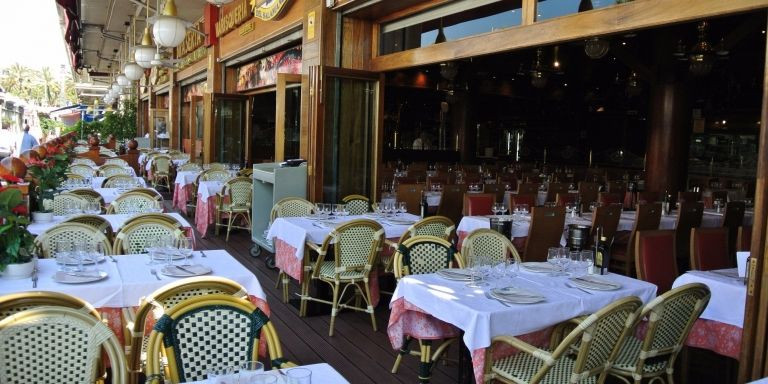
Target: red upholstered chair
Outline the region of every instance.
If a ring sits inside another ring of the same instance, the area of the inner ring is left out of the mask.
[[[703,203],[699,202],[681,202],[678,207],[678,215],[675,229],[676,233],[676,254],[678,258],[678,270],[683,272],[691,268],[689,265],[690,257],[690,237],[692,228],[697,228],[701,226],[703,211]],[[727,237],[726,239],[726,248],[727,246]]]
[[[536,207],[532,210],[531,219],[531,223],[525,246],[523,261],[537,261],[542,262],[547,260],[547,248],[560,246],[560,243],[563,233],[565,218],[565,207]]]
[[[659,228],[661,213],[661,203],[654,203],[652,204],[638,204],[637,206],[635,222],[627,244],[615,243],[612,250],[611,263],[611,270],[616,271],[630,277],[634,276],[635,271],[633,270],[636,264],[635,259],[635,243],[636,235],[639,231],[656,230]]]
[[[660,201],[659,196],[659,192],[657,191],[643,191],[641,192],[637,192],[637,203],[640,204],[645,204],[652,203]]]
[[[556,206],[564,206],[567,204],[572,204],[576,202],[576,200],[577,194],[566,192],[564,193],[557,193],[555,200]]]
[[[743,225],[744,218],[746,207],[744,201],[732,201],[726,203],[725,211],[722,226],[728,229],[729,236],[728,247],[730,257],[735,259],[735,254],[737,246],[738,234],[738,228]]]
[[[495,201],[495,194],[477,193],[465,193],[463,203],[463,216],[472,216],[491,215],[492,211],[491,209]]]
[[[518,191],[517,189],[518,194],[537,194],[540,186],[542,184],[538,183],[524,182],[526,183],[519,183],[518,186]]]
[[[564,193],[568,194],[569,183],[558,183],[550,182],[548,185],[547,193],[545,201],[550,202],[555,202],[557,194]]]
[[[516,205],[523,204],[528,206],[528,211],[530,212],[532,208],[536,206],[537,194],[510,194],[509,206],[508,208],[510,213],[514,212]]]
[[[675,232],[672,230],[650,230],[648,231],[638,231],[635,237],[636,269],[638,279],[646,281],[654,284],[658,287],[657,294],[661,294],[670,290],[674,281],[678,276],[676,259],[675,254]]]
[[[751,246],[752,230],[752,226],[740,226],[737,233],[736,250],[739,251],[750,251]]]
[[[721,269],[733,267],[728,251],[728,228],[694,228],[691,230],[690,249],[690,265],[691,269],[700,270],[704,271],[709,270]]]
[[[701,193],[699,192],[692,192],[680,191],[679,193],[678,191],[677,201],[678,203],[689,202],[697,202],[702,200]]]
[[[600,192],[598,195],[598,200],[599,205],[603,206],[611,204],[623,204],[624,193],[614,193]]]

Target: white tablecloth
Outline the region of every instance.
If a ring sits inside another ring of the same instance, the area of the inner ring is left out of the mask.
[[[329,384],[348,384],[349,382],[329,364],[325,363],[318,364],[304,365],[300,368],[305,368],[312,371],[311,379],[312,383]],[[286,376],[280,375],[279,373],[272,371],[267,371],[264,373],[275,375],[278,379],[277,384],[287,384]],[[188,384],[206,384],[206,381],[192,381]],[[286,369],[282,369],[283,373],[291,369],[290,368]]]
[[[209,197],[214,196],[219,192],[221,192],[224,182],[218,181],[201,181],[198,186],[198,199],[202,199],[203,201],[207,201]]]
[[[37,235],[44,232],[55,225],[65,220],[66,216],[54,216],[53,221],[45,223],[32,222],[27,228],[31,233]],[[98,216],[105,218],[109,222],[113,229],[113,231],[117,231],[128,219],[137,216],[132,214],[103,214]],[[170,213],[164,213],[176,219],[181,224],[183,228],[190,228],[191,225],[184,216],[175,212]]]
[[[98,308],[107,307],[120,308],[138,305],[140,298],[167,284],[181,279],[160,274],[161,280],[157,280],[149,271],[153,268],[161,270],[163,265],[147,265],[147,255],[129,255],[125,256],[114,256],[117,262],[111,262],[108,258],[96,267],[107,272],[109,277],[96,282],[83,284],[65,284],[54,281],[53,277],[58,269],[55,259],[38,259],[38,284],[36,290],[56,291],[72,295],[83,299]],[[195,251],[191,263],[206,265],[212,268],[212,275],[226,277],[243,285],[250,295],[266,300],[266,296],[256,276],[224,250],[205,251],[207,258],[202,258],[199,251]],[[9,280],[0,278],[0,295],[32,290],[32,284],[30,279]]]
[[[179,171],[176,175],[175,184],[180,184],[178,185],[184,186],[193,184],[197,177],[202,171]]]
[[[107,178],[103,177],[94,177],[90,180],[92,180],[92,186],[94,189],[97,188],[101,188],[103,181]],[[140,177],[133,177],[133,178],[140,186],[145,187],[146,187],[146,183],[144,179]]]
[[[511,304],[507,307],[494,300],[487,299],[482,289],[468,288],[465,281],[450,281],[433,274],[407,276],[400,280],[392,297],[392,302],[402,298],[438,319],[451,324],[464,331],[463,341],[470,351],[490,346],[491,338],[501,335],[521,335],[546,328],[577,316],[593,313],[611,302],[627,296],[638,296],[645,304],[656,296],[656,285],[619,275],[613,274],[599,277],[621,284],[623,288],[612,291],[591,291],[591,294],[565,286],[566,277],[551,277],[545,274],[528,273],[521,269],[519,276],[509,281],[505,282],[505,286],[512,285],[534,291],[546,297],[545,301],[533,304]]]
[[[189,159],[172,159],[171,161],[174,167],[178,167],[189,162]],[[150,172],[151,168],[151,162],[147,162],[145,165],[145,170]],[[140,155],[139,162],[140,165],[143,161],[144,160],[140,157],[144,155]]]
[[[418,216],[406,213],[395,217],[398,223],[392,221],[387,219],[381,219],[377,215],[373,214],[358,216],[347,216],[336,219],[322,221],[301,217],[297,217],[277,218],[272,224],[267,235],[267,239],[279,238],[297,250],[295,254],[298,260],[303,259],[305,242],[310,241],[316,244],[321,244],[334,226],[337,226],[342,223],[361,218],[373,219],[381,224],[385,231],[385,238],[399,238],[412,224],[419,220]],[[401,224],[398,220],[403,220],[409,222]]]
[[[708,319],[728,324],[743,328],[746,294],[746,287],[742,278],[737,277],[737,270],[734,268],[715,271],[699,271],[693,270],[687,272],[676,279],[673,284],[673,288],[687,284],[696,282],[705,284],[710,288],[711,296],[710,301],[700,317],[704,319]]]

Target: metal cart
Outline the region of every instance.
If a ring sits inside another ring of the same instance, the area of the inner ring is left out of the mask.
[[[252,240],[255,244],[250,249],[251,256],[258,257],[264,249],[274,254],[274,247],[271,240],[264,238],[269,227],[272,207],[280,200],[287,197],[297,197],[306,198],[307,174],[307,168],[306,163],[293,167],[281,167],[281,163],[262,163],[253,165],[252,226]],[[274,268],[274,255],[264,260],[268,267]]]

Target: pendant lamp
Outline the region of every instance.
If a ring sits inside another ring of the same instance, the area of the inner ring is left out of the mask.
[[[171,48],[175,48],[183,42],[186,36],[187,22],[177,16],[177,12],[174,0],[166,0],[162,15],[158,16],[155,21],[152,30],[155,41],[160,46]]]

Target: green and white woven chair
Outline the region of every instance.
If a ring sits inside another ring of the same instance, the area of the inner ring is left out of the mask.
[[[167,155],[157,155],[152,158],[150,165],[152,174],[152,185],[156,188],[160,185],[164,186],[170,190],[171,157]]]
[[[87,312],[65,307],[50,307],[46,306],[20,312],[0,321],[0,366],[0,383],[94,383],[99,373],[99,361],[102,351],[106,351],[111,367],[109,382],[117,384],[125,384],[127,380],[125,359],[119,342],[108,326]]]
[[[119,184],[123,183],[124,184],[137,184],[136,179],[132,176],[125,174],[120,174],[118,175],[114,175],[106,178],[102,183],[102,188],[117,188]]]
[[[212,170],[226,170],[227,168],[225,164],[214,162],[216,163],[210,163],[209,165],[209,169]]]
[[[439,270],[452,267],[454,261],[460,268],[463,267],[461,255],[455,249],[452,244],[442,238],[426,235],[420,235],[409,238],[400,244],[394,256],[394,272],[397,280],[406,275],[435,273]],[[391,372],[396,374],[403,357],[408,354],[420,357],[419,376],[420,383],[429,383],[433,365],[456,338],[450,338],[441,343],[432,354],[432,347],[434,340],[427,340],[417,339],[419,346],[419,351],[414,351],[410,349],[409,345],[412,340],[411,336],[406,336],[398,353]],[[460,332],[456,330],[456,336]]]
[[[78,209],[82,209],[87,202],[87,200],[75,194],[65,192],[54,196],[53,201],[52,210],[55,215],[67,215],[71,213],[67,211],[70,207],[74,207]]]
[[[149,213],[156,212],[158,202],[155,197],[141,192],[130,192],[130,191],[121,194],[111,203],[107,210],[107,214],[128,214]]]
[[[215,232],[218,237],[220,227],[226,226],[227,232],[225,241],[228,241],[231,228],[251,230],[251,212],[253,184],[251,178],[241,177],[228,180],[225,184],[220,192],[216,194],[216,207]],[[245,220],[245,226],[240,226],[236,224],[239,218]],[[226,218],[226,223],[221,222]]]
[[[613,302],[595,313],[586,317],[557,345],[552,345],[547,349],[539,348],[524,342],[512,336],[498,336],[493,338],[491,346],[486,349],[484,372],[484,380],[488,382],[493,380],[504,383],[540,383],[563,384],[604,383],[608,370],[618,354],[619,347],[632,329],[642,303],[637,297],[631,296]],[[494,359],[494,351],[501,344],[507,344],[521,352],[504,358]]]
[[[202,171],[202,169],[199,164],[195,163],[186,163],[182,165],[178,167],[177,166],[177,171],[185,171],[189,172],[194,171]]]
[[[461,252],[465,263],[476,255],[481,255],[486,257],[490,257],[490,261],[494,264],[498,263],[512,257],[516,263],[520,263],[521,259],[515,247],[507,237],[496,231],[489,229],[477,229],[469,234],[462,243]]]
[[[88,202],[97,203],[103,208],[104,204],[104,199],[101,194],[92,189],[82,188],[73,189],[68,192],[70,193],[79,196],[87,200]]]
[[[53,257],[56,242],[61,240],[73,242],[76,241],[83,241],[90,244],[97,243],[101,243],[107,255],[112,255],[112,250],[111,241],[102,232],[90,225],[73,222],[62,222],[51,227],[44,232],[38,235],[35,239],[36,245],[44,258]]]
[[[412,237],[425,235],[434,236],[451,242],[455,234],[455,226],[451,219],[444,216],[432,216],[420,220],[409,227],[401,236],[397,243],[389,240],[385,240],[386,244],[390,246],[393,250],[397,250],[404,241]],[[382,257],[381,263],[386,273],[392,273],[393,269],[393,257],[386,258]]]
[[[122,226],[115,235],[114,248],[116,254],[124,255],[129,254],[138,254],[147,253],[147,246],[154,244],[158,238],[166,238],[171,237],[178,239],[184,236],[184,232],[175,225],[163,220],[152,218],[141,218],[130,224]]]
[[[110,164],[117,165],[121,167],[129,167],[129,164],[124,159],[118,158],[109,158],[105,159],[104,164]]]
[[[643,339],[639,339],[633,334],[628,335],[623,344],[615,361],[609,371],[610,375],[618,378],[627,383],[639,384],[645,379],[651,378],[650,382],[658,381],[664,383],[664,374],[669,384],[674,383],[673,377],[675,361],[678,354],[682,349],[690,331],[693,325],[707,305],[711,296],[709,288],[705,284],[693,283],[676,288],[667,292],[648,303],[642,310],[637,320],[647,320],[647,330]]]
[[[342,201],[346,206],[347,210],[350,215],[362,215],[370,211],[370,200],[365,196],[356,194],[352,194],[344,197]]]
[[[147,383],[159,383],[165,377],[160,359],[162,348],[167,358],[167,370],[170,382],[178,383],[202,380],[206,378],[206,370],[219,367],[235,366],[245,361],[258,361],[259,338],[265,338],[271,367],[286,367],[296,365],[284,360],[279,338],[273,324],[262,311],[246,300],[229,295],[211,294],[190,298],[167,310],[157,321],[150,335],[147,350]]]
[[[301,217],[311,215],[314,211],[314,204],[305,199],[297,197],[289,197],[279,200],[272,208],[270,214],[270,225],[276,218],[285,217]],[[282,281],[283,299],[284,303],[288,303],[290,278],[280,270],[276,284],[276,288]]]
[[[147,195],[150,196],[157,201],[163,202],[164,200],[163,196],[156,189],[150,188],[133,188],[127,191],[128,192],[142,193]]]
[[[211,169],[204,172],[200,175],[199,181],[219,181],[224,182],[230,179],[231,177],[228,171],[221,169],[222,170],[216,169]]]
[[[84,177],[94,177],[96,172],[94,170],[91,166],[84,164],[73,164],[68,167],[67,172],[77,174]]]
[[[384,230],[377,222],[365,219],[360,219],[347,222],[332,230],[320,246],[308,242],[307,245],[318,253],[318,258],[309,272],[305,267],[305,277],[302,282],[301,305],[300,312],[301,316],[306,316],[306,305],[309,300],[327,304],[332,306],[329,336],[333,336],[336,315],[340,309],[349,309],[365,312],[370,315],[374,333],[377,328],[369,285],[370,276],[375,270],[378,255],[384,236]],[[309,293],[309,286],[310,280],[317,280],[328,284],[333,292],[332,301],[312,297]],[[344,295],[351,286],[354,296],[342,302]],[[333,260],[327,254],[329,249],[333,249]],[[361,297],[367,306],[361,308],[360,301]],[[354,298],[355,304],[348,304]],[[306,275],[311,272],[311,276]]]
[[[88,158],[78,157],[71,159],[71,164],[83,164],[87,165],[91,167],[95,167],[96,163],[92,160]]]
[[[138,382],[138,373],[143,372],[146,362],[146,354],[149,335],[145,333],[145,327],[150,317],[156,321],[161,315],[180,303],[189,298],[215,294],[229,295],[244,299],[248,297],[246,289],[236,282],[222,277],[210,276],[199,276],[170,283],[142,298],[137,309],[131,307],[123,308],[123,322],[126,326],[124,334],[131,336],[126,339],[126,347],[129,371],[131,382]]]
[[[128,169],[118,165],[112,164],[106,164],[99,167],[98,174],[104,177],[108,177],[116,175],[124,175],[133,176]]]
[[[98,231],[104,234],[110,242],[114,239],[114,232],[110,222],[102,216],[98,215],[86,214],[76,215],[64,220],[63,223],[79,223],[88,225],[92,227]]]

